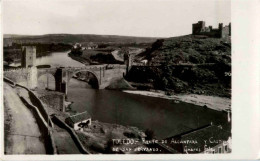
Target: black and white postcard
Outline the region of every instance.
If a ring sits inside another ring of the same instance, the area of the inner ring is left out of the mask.
[[[236,105],[242,93],[234,93],[234,80],[233,76],[240,74],[233,68],[233,62],[237,66],[239,51],[233,48],[237,38],[237,32],[231,15],[231,0],[99,0],[45,0],[3,0],[2,5],[2,71],[2,83],[3,95],[1,108],[3,112],[3,124],[1,128],[3,139],[1,152],[5,159],[11,158],[20,159],[19,155],[40,159],[45,157],[64,159],[77,158],[86,159],[106,156],[110,158],[127,156],[132,159],[148,156],[154,159],[159,156],[173,157],[178,156],[189,158],[190,154],[198,154],[211,158],[227,158],[233,155],[237,145],[234,141],[234,136],[239,134],[233,127],[238,118]],[[248,113],[243,119],[249,119]],[[238,21],[235,17],[234,23]]]

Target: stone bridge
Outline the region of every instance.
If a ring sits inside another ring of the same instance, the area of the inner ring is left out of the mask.
[[[67,94],[67,87],[69,83],[71,78],[80,72],[85,72],[90,73],[92,74],[94,79],[93,79],[97,89],[102,89],[109,85],[114,79],[118,79],[123,78],[123,75],[126,71],[126,67],[127,66],[123,65],[114,64],[116,65],[109,64],[111,65],[104,64],[106,65],[93,65],[82,67],[70,67],[48,68],[43,68],[37,69],[36,67],[26,68],[11,70],[4,71],[4,76],[12,80],[17,83],[24,82],[28,83],[26,84],[29,88],[33,89],[37,87],[38,78],[39,78],[43,75],[48,75],[49,74],[53,76],[55,80],[55,90]]]

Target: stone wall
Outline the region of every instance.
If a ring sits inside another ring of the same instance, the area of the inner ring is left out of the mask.
[[[70,128],[67,124],[57,117],[58,116],[53,115],[52,120],[55,124],[62,128],[63,128],[68,131],[68,132],[71,136],[76,145],[83,154],[91,154],[84,146],[81,142],[79,138],[74,129]]]
[[[223,28],[221,33],[221,37],[224,38],[225,38],[231,35],[231,27],[227,26],[226,26],[224,27]]]
[[[17,84],[11,80],[7,79],[9,78],[4,78],[4,81],[11,83],[12,86],[16,86],[21,87],[27,90],[28,91],[30,96],[34,95],[33,99],[37,101],[39,101],[40,107],[38,106],[33,105],[26,101],[26,99],[21,96],[22,97],[20,97],[22,101],[27,107],[31,109],[38,124],[42,134],[43,134],[45,146],[48,155],[49,154],[57,154],[57,151],[56,146],[54,141],[54,137],[52,132],[50,129],[54,127],[53,123],[49,117],[48,115],[45,115],[46,113],[42,104],[38,97],[30,90],[27,87]],[[47,116],[47,120],[46,122],[46,118]]]
[[[35,106],[26,101],[26,99],[21,96],[22,97],[20,97],[22,101],[32,112],[36,120],[41,132],[44,139],[44,140],[45,147],[47,154],[57,154],[57,149],[55,144],[54,139],[53,133],[47,122],[46,122],[38,109],[39,108]]]
[[[22,57],[21,66],[24,67],[31,67],[36,65],[36,46],[22,46]]]
[[[52,122],[52,120],[51,122],[48,114],[41,100],[37,97],[35,93],[26,87],[19,84],[16,84],[16,86],[21,87],[27,90],[29,95],[29,97],[33,105],[36,106],[41,114],[41,115],[45,120],[45,121],[50,123],[48,124],[52,127],[54,126]]]
[[[5,70],[4,73],[4,77],[5,77],[15,82],[16,83],[28,82],[27,81],[28,76],[29,72],[29,69],[31,68],[17,68],[19,69]]]
[[[50,91],[46,92],[42,92],[38,91],[37,93],[39,98],[41,99],[41,101],[49,107],[56,110],[60,111],[65,112],[65,103],[64,105],[65,99],[65,94],[58,92]]]
[[[23,84],[27,86],[29,89],[33,89],[37,87],[37,68],[35,67],[31,67],[29,68],[22,68],[7,70],[4,71],[4,77],[5,77],[11,80],[15,83]]]
[[[224,26],[224,28],[222,23],[219,23],[219,27],[217,28],[212,28],[212,26],[206,27],[205,25],[205,21],[199,21],[198,23],[192,24],[192,34],[195,35],[202,35],[210,37],[219,38],[228,38],[226,37],[231,36],[231,22],[228,26]]]

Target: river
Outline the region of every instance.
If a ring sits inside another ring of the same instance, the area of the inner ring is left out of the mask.
[[[68,56],[68,53],[71,51],[67,51],[65,52],[55,52],[48,54],[50,55],[39,57],[37,57],[36,62],[36,66],[41,65],[51,65],[53,67],[57,67],[61,66],[68,67],[81,67],[85,65],[81,63],[72,59]],[[13,63],[9,65],[12,66],[19,66],[22,64],[20,63]]]
[[[227,121],[227,117],[225,113],[187,103],[179,102],[181,103],[176,103],[172,100],[131,94],[113,90],[99,90],[93,89],[86,83],[72,78],[68,86],[68,100],[74,102],[71,106],[72,110],[79,112],[87,110],[91,115],[93,120],[98,120],[103,122],[114,123],[138,127],[143,130],[149,129],[153,130],[157,138],[166,138],[179,133],[206,125],[212,123],[222,123]],[[48,56],[37,58],[36,65],[43,65],[48,64],[54,66],[67,66],[76,67],[84,65],[68,57],[68,52],[55,52]]]

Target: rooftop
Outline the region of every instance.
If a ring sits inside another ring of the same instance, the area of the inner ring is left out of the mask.
[[[85,112],[79,113],[71,116],[67,118],[66,117],[66,121],[72,121],[70,122],[75,123],[80,122],[84,120],[89,119],[91,118],[90,114],[86,111]]]

